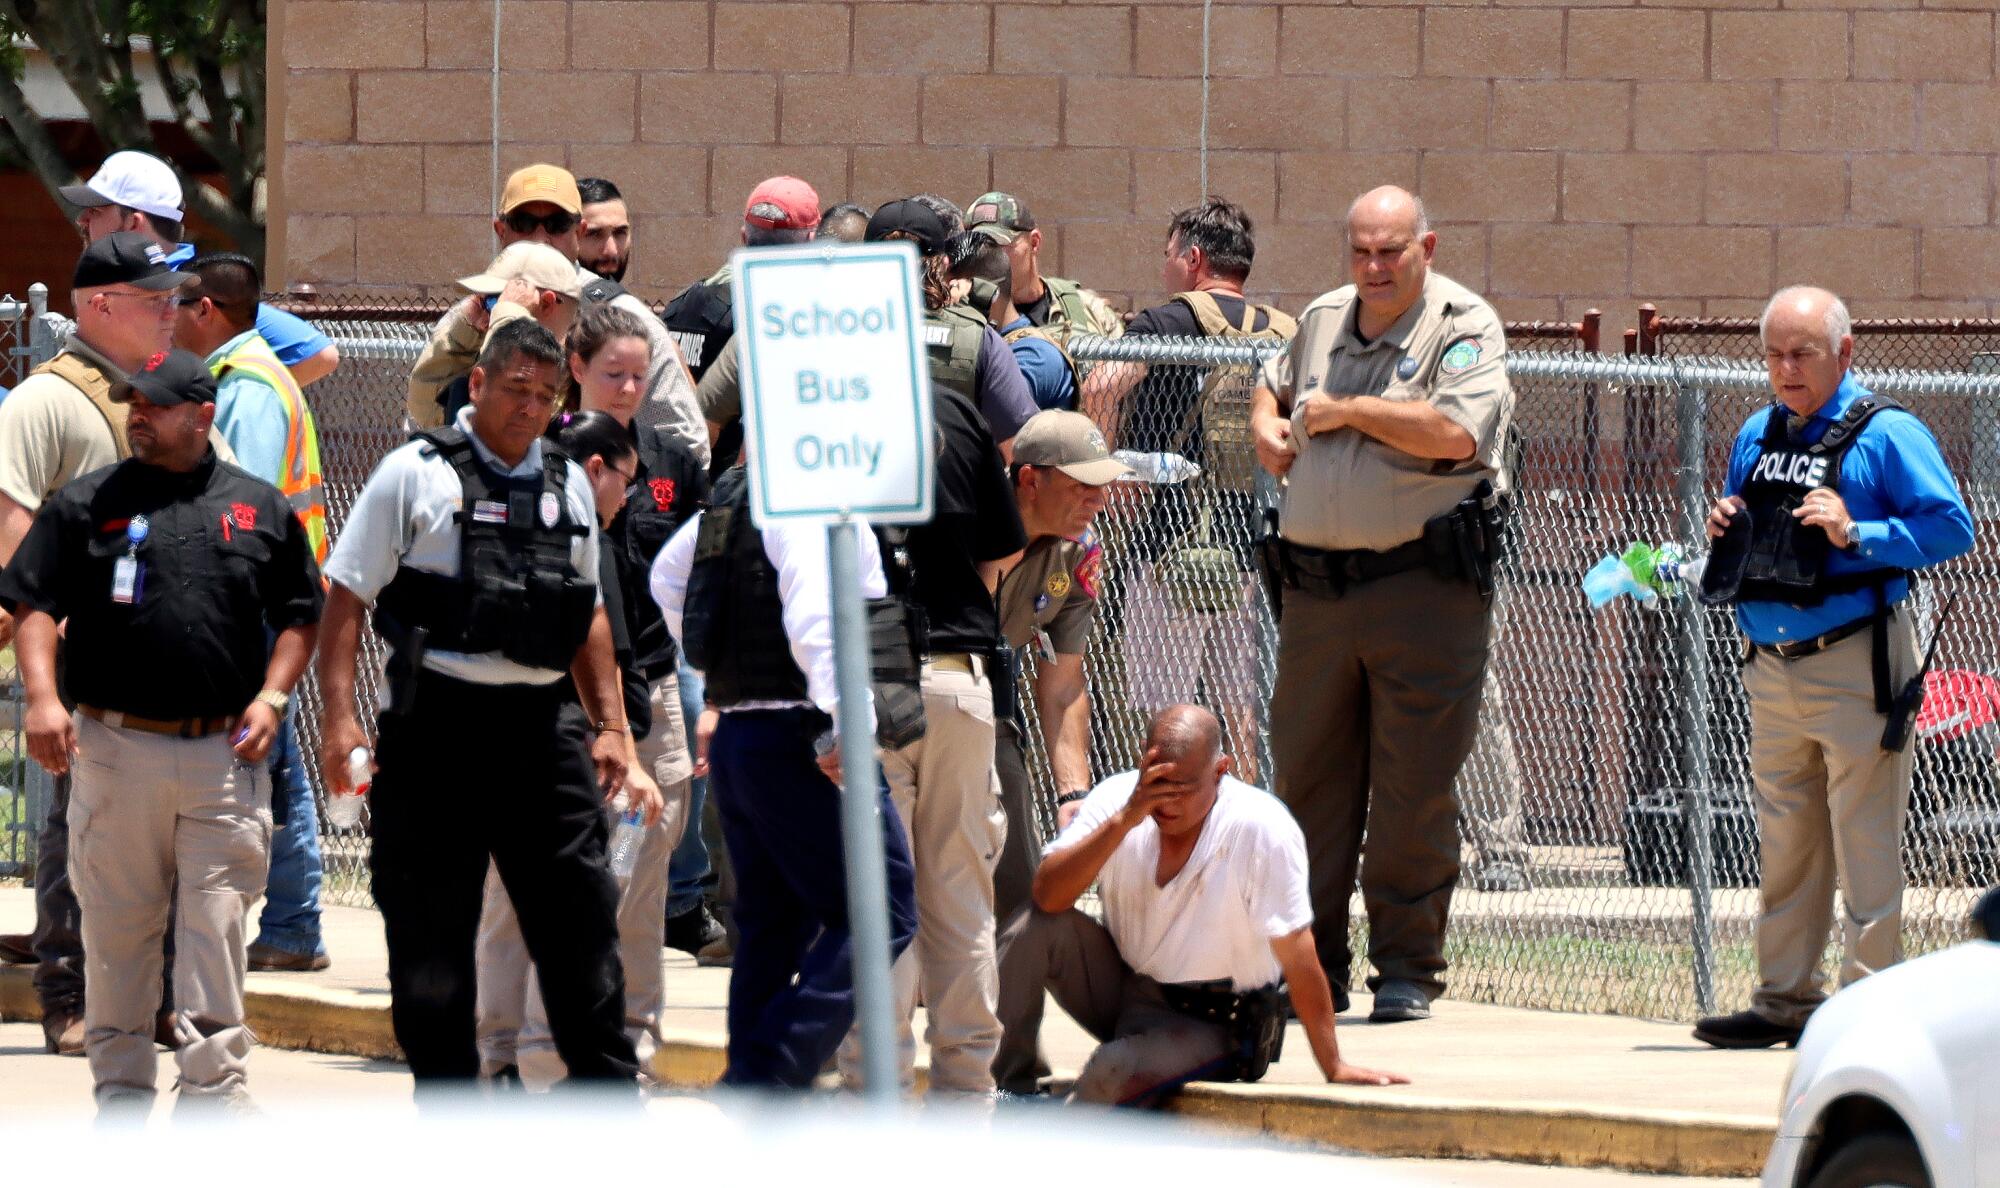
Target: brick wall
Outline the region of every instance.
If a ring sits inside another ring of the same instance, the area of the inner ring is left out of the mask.
[[[1781,282],[1818,281],[1846,293],[1860,313],[1993,313],[2000,235],[1993,223],[2000,122],[1991,0],[1662,0],[1658,3],[1222,3],[1212,9],[1209,189],[1247,205],[1259,224],[1255,289],[1295,305],[1339,281],[1342,214],[1355,192],[1387,180],[1420,190],[1440,230],[1439,267],[1490,295],[1508,318],[1573,317],[1594,304],[1617,317],[1645,298],[1678,312],[1743,313]],[[1201,5],[1178,3],[505,1],[500,169],[543,158],[618,181],[637,215],[636,288],[661,295],[709,271],[734,243],[743,196],[765,174],[796,172],[833,200],[872,203],[927,188],[963,201],[990,187],[1020,192],[1049,228],[1044,267],[1133,301],[1154,300],[1164,214],[1199,195]],[[470,270],[489,248],[492,0],[272,0],[273,224],[285,280],[409,291]]]

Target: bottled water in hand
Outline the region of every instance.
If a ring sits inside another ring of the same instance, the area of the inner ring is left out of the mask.
[[[1656,547],[1644,542],[1635,542],[1619,555],[1606,555],[1584,575],[1581,585],[1593,608],[1601,608],[1622,594],[1642,604],[1654,604],[1663,597],[1677,597],[1691,587],[1699,587],[1707,561],[1706,553],[1689,553],[1677,544],[1669,542]]]
[[[614,876],[622,880],[629,879],[634,873],[644,831],[643,816],[638,809],[631,807],[626,796],[622,792],[614,799],[613,807],[620,817],[611,837],[609,851],[609,865]]]
[[[1203,473],[1201,466],[1178,453],[1160,451],[1144,452],[1129,450],[1117,450],[1111,456],[1132,468],[1133,473],[1123,477],[1130,480],[1162,485],[1175,485],[1189,481]]]
[[[334,791],[329,794],[326,806],[327,825],[335,829],[351,829],[359,824],[366,795],[372,783],[372,757],[368,747],[355,747],[348,756],[347,767],[349,791],[345,793]]]

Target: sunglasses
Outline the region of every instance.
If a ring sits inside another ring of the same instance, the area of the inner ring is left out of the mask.
[[[525,211],[517,210],[504,216],[504,222],[514,233],[525,236],[532,234],[540,227],[552,235],[562,235],[573,229],[577,223],[577,217],[565,211],[559,210],[540,216]]]

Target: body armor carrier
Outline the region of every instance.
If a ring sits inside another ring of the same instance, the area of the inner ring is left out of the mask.
[[[502,476],[480,460],[466,431],[452,426],[419,432],[415,437],[454,467],[465,490],[460,511],[454,514],[461,536],[460,574],[450,577],[404,566],[380,594],[374,614],[375,627],[400,653],[415,633],[422,632],[423,646],[471,654],[498,653],[522,666],[566,671],[588,636],[596,600],[595,586],[578,573],[571,559],[571,543],[590,529],[570,517],[566,495],[568,458],[550,443],[542,442],[542,473],[531,477]]]
[[[721,708],[756,701],[801,702],[809,700],[807,679],[794,660],[785,630],[778,576],[749,513],[747,472],[738,464],[723,474],[698,529],[683,615],[682,643],[690,663],[706,675],[709,700]],[[923,647],[923,613],[906,595],[910,574],[900,529],[878,530],[891,596],[867,601],[877,742],[895,750],[919,739],[923,732],[920,658]]]

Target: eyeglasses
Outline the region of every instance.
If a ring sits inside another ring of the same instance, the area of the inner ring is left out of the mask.
[[[178,301],[172,293],[135,292],[119,290],[109,290],[102,295],[108,298],[130,298],[140,300],[154,310],[162,312],[174,306]]]
[[[174,304],[179,307],[187,307],[198,306],[202,300],[202,296],[196,295],[194,296],[179,296],[175,298]]]
[[[552,235],[566,234],[576,226],[577,217],[565,211],[558,210],[544,215],[536,215],[523,210],[516,210],[505,215],[503,220],[512,231],[521,236],[531,235],[540,227]]]
[[[624,485],[629,487],[636,482],[636,465],[632,471],[627,471],[614,465],[607,460],[603,463],[606,469],[620,476]]]

